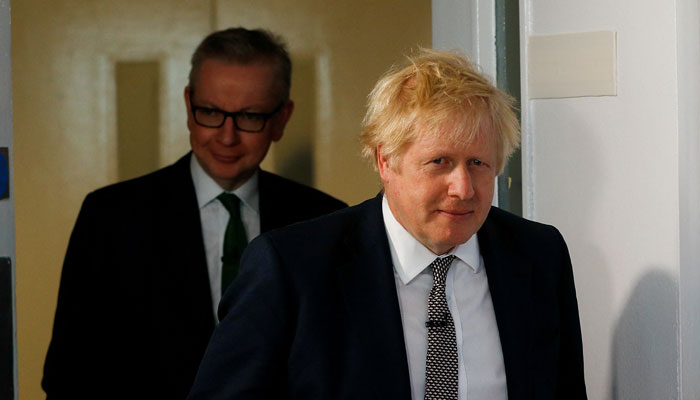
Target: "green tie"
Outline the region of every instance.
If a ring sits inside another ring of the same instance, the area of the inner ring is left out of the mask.
[[[241,255],[248,243],[244,227],[241,219],[239,206],[240,200],[236,195],[229,193],[223,193],[217,197],[229,213],[229,219],[225,233],[223,245],[222,268],[221,291],[222,295],[235,278],[238,271]]]

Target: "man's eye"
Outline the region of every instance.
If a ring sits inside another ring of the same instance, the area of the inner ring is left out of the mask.
[[[243,118],[252,122],[255,122],[260,121],[265,119],[264,115],[259,113],[250,113],[246,112],[241,114],[242,118]]]
[[[432,161],[433,164],[440,165],[444,163],[445,159],[442,157],[441,157],[433,160]]]
[[[219,110],[210,108],[200,108],[198,112],[207,116],[212,116],[217,115],[221,112]]]
[[[475,159],[471,161],[472,165],[479,166],[483,165],[484,164],[481,160]]]

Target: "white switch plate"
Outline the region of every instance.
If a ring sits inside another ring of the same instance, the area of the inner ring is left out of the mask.
[[[529,37],[528,52],[528,91],[530,99],[545,98],[557,98],[595,96],[615,96],[617,92],[616,31],[596,31],[594,32],[572,33],[548,35],[534,35]]]

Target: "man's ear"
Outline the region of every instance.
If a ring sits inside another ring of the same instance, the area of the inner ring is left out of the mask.
[[[294,102],[291,100],[286,100],[288,101],[284,104],[276,117],[277,118],[273,117],[273,121],[269,121],[274,124],[272,133],[271,140],[275,142],[279,141],[282,137],[284,133],[284,130],[293,112],[294,108]]]
[[[388,174],[390,166],[388,161],[384,155],[382,154],[382,150],[381,146],[377,146],[376,150],[377,164],[377,168],[379,172],[381,179],[385,182],[388,178]]]
[[[190,89],[189,85],[184,88],[184,97],[186,105],[188,110],[191,109],[190,100]]]
[[[190,92],[191,90],[189,85],[185,87],[184,92],[184,97],[186,106],[187,118],[187,122],[188,126],[190,125],[192,121],[191,120],[192,116],[191,115]]]

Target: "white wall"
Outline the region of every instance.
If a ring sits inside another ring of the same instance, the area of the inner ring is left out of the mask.
[[[676,12],[678,95],[679,113],[678,117],[679,129],[680,232],[680,344],[681,367],[680,376],[682,399],[700,399],[700,330],[700,0],[678,0]]]
[[[495,29],[495,0],[432,0],[432,22],[433,48],[447,50],[459,49],[467,53],[471,59],[481,67],[483,72],[495,80],[496,74]]]
[[[616,96],[523,101],[525,207],[529,217],[558,226],[567,240],[573,259],[583,331],[587,381],[590,399],[697,399],[700,371],[698,315],[700,308],[698,267],[699,221],[698,215],[700,171],[699,124],[700,23],[697,0],[656,1],[588,0],[520,0],[523,78],[527,73],[527,39],[529,35],[604,30],[617,31],[618,83]],[[528,94],[527,79],[522,79],[524,97]]]
[[[590,399],[700,399],[700,213],[700,0],[637,0],[520,0],[523,136],[524,211],[528,218],[553,224],[563,232],[572,254],[583,331],[586,378]],[[610,29],[617,32],[617,96],[528,100],[527,66],[528,62],[527,40],[530,35],[593,31]],[[489,40],[477,27],[489,22],[489,16],[475,12],[483,0],[432,0],[434,46],[440,48],[462,47],[475,58]]]
[[[10,163],[13,163],[12,152],[12,108],[11,97],[12,93],[11,78],[10,47],[10,5],[9,0],[0,0],[0,147],[8,147],[10,151]],[[10,189],[10,199],[0,200],[0,257],[10,257],[14,267],[15,254],[14,231],[14,220],[13,193]],[[12,174],[9,181],[11,188],[13,181]]]

